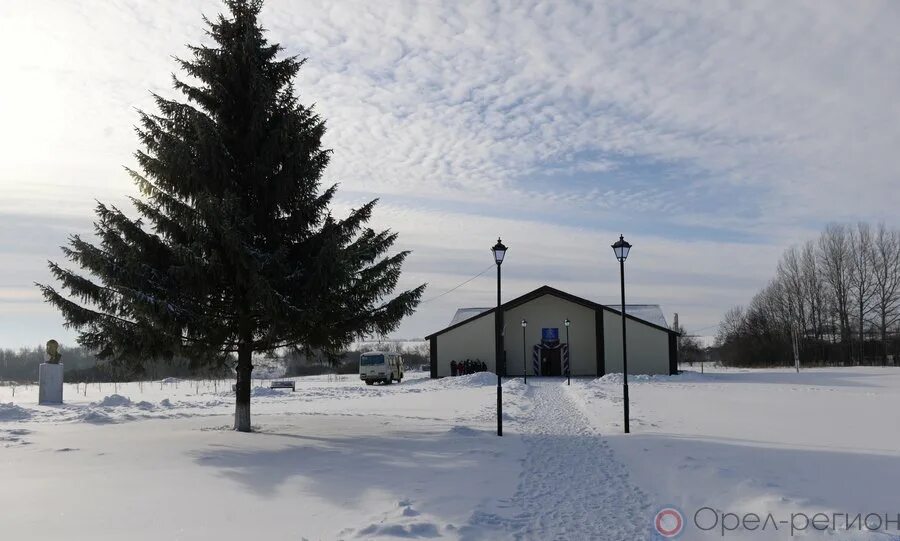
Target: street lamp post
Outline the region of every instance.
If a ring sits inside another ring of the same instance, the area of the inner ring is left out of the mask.
[[[624,264],[631,248],[631,244],[624,240],[624,236],[620,235],[620,239],[611,246],[620,264],[621,296],[622,339],[623,363],[623,388],[624,410],[624,431],[626,434],[630,432],[629,425],[629,408],[627,357],[626,326]]]
[[[497,307],[495,315],[495,369],[497,376],[497,435],[502,437],[502,393],[501,372],[502,354],[503,350],[501,336],[501,290],[501,265],[504,259],[507,248],[498,237],[497,244],[493,246],[491,250],[493,254],[497,268]]]
[[[567,385],[570,385],[570,377],[571,353],[569,335],[570,319],[569,321],[567,317],[564,322],[566,330],[566,350],[568,358],[566,366]]]
[[[527,362],[526,345],[526,341],[525,330],[527,326],[527,322],[526,319],[522,319],[521,324],[523,331],[523,381],[527,386]]]

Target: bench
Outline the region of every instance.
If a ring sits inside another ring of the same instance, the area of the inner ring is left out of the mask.
[[[270,389],[274,389],[289,388],[293,391],[295,391],[295,382],[291,380],[280,380],[271,382]],[[232,391],[236,392],[237,388],[237,384],[232,384]]]
[[[289,388],[293,391],[295,391],[295,382],[292,380],[276,380],[271,382],[270,389],[284,389]]]

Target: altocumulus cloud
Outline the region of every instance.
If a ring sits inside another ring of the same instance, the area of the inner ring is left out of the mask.
[[[900,6],[892,2],[858,4],[851,11],[839,2],[754,2],[737,6],[716,2],[653,3],[515,2],[331,2],[269,0],[263,14],[273,40],[310,59],[297,85],[302,98],[329,120],[327,144],[335,150],[328,180],[342,184],[339,208],[350,208],[373,196],[383,197],[377,220],[400,232],[401,247],[413,249],[405,283],[430,282],[429,298],[489,266],[488,248],[499,233],[511,247],[505,270],[506,298],[546,283],[603,301],[615,301],[617,274],[608,245],[621,230],[637,245],[628,266],[633,300],[663,303],[668,315],[678,310],[690,329],[711,326],[728,305],[745,301],[768,277],[781,250],[832,220],[885,220],[896,225],[896,171],[900,170],[900,70]],[[45,278],[44,260],[56,257],[68,231],[88,229],[94,198],[118,203],[133,190],[119,166],[132,163],[134,107],[150,107],[148,89],[169,95],[170,54],[185,54],[184,44],[204,40],[199,13],[216,14],[219,3],[117,1],[90,4],[35,1],[0,6],[0,49],[7,78],[0,92],[0,112],[5,120],[0,136],[0,222],[8,233],[0,236],[4,267],[0,269],[0,344],[32,343],[58,330],[59,317],[38,303],[27,284]],[[401,327],[402,336],[421,335],[444,324],[456,306],[491,304],[493,284],[491,273],[427,305]]]

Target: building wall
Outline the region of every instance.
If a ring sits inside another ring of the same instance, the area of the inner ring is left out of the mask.
[[[572,322],[569,329],[571,371],[574,376],[597,376],[597,326],[595,310],[548,294],[508,310],[504,315],[505,330],[503,340],[507,358],[506,374],[513,377],[522,375],[524,366],[528,375],[534,375],[532,359],[533,346],[540,343],[543,328],[558,328],[560,341],[566,343],[566,329],[563,321],[567,318]],[[484,361],[490,371],[495,372],[494,314],[488,314],[434,337],[436,365],[435,375],[439,377],[450,376],[450,362],[454,360],[477,359]],[[627,322],[629,374],[670,374],[670,333],[628,318]],[[605,358],[605,373],[622,373],[621,316],[607,310],[601,310],[603,327],[602,353]],[[519,322],[524,318],[529,322],[525,330],[525,350],[523,359],[523,331]]]
[[[669,333],[634,320],[626,319],[626,332],[628,344],[628,366],[629,374],[669,374]],[[604,310],[604,335],[606,366],[605,373],[622,373],[622,338],[621,315]]]
[[[450,362],[471,359],[477,359],[485,362],[489,371],[495,372],[495,343],[494,314],[492,313],[439,335],[436,337],[437,349],[437,377],[450,376]]]
[[[505,330],[504,341],[507,358],[507,376],[521,376],[523,372],[523,332],[520,320],[526,319],[528,324],[525,330],[525,364],[528,376],[534,374],[532,359],[533,346],[540,343],[543,328],[558,328],[560,343],[566,343],[566,329],[563,321],[567,318],[572,322],[569,329],[571,374],[575,376],[597,374],[595,313],[593,309],[550,295],[545,295],[506,311],[504,315]]]

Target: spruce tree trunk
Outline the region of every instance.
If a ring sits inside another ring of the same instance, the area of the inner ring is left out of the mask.
[[[238,357],[236,387],[236,404],[234,420],[234,430],[244,432],[251,432],[250,413],[251,384],[252,364],[252,352],[249,344],[244,343],[239,345],[238,350]]]

